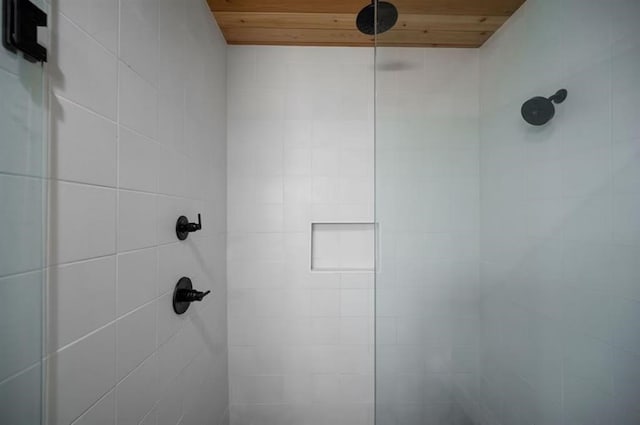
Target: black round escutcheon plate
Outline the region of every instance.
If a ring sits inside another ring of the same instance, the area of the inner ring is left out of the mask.
[[[189,232],[185,230],[189,222],[188,218],[185,216],[180,216],[177,221],[176,226],[176,234],[178,238],[178,239],[182,241],[187,239]]]
[[[174,290],[173,297],[173,308],[176,314],[180,315],[186,312],[189,307],[190,302],[181,301],[177,301],[177,295],[179,290],[187,289],[188,290],[192,289],[192,282],[190,278],[186,277],[182,277],[178,282]]]

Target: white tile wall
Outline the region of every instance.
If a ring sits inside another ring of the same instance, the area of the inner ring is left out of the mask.
[[[43,264],[42,254],[43,238],[42,218],[43,210],[36,207],[41,205],[44,209],[42,200],[44,185],[41,179],[3,174],[0,178],[0,189],[5,196],[5,200],[0,207],[3,217],[18,225],[12,226],[6,230],[6,239],[20,242],[15,244],[1,244],[0,272],[3,277],[35,270],[41,268]],[[24,211],[24,205],[34,206],[29,211]]]
[[[85,32],[61,12],[52,21],[52,47],[51,56],[55,62],[51,72],[51,81],[55,93],[68,100],[83,106],[111,120],[116,120],[117,103],[118,61],[115,55],[106,49],[96,40]]]
[[[55,181],[51,183],[50,227],[55,248],[51,250],[50,264],[58,264],[114,254],[116,250],[116,217],[117,193],[115,189],[82,184]]]
[[[373,271],[375,266],[375,225],[371,223],[312,223],[311,266],[312,270],[321,271]]]
[[[64,121],[57,122],[53,127],[51,136],[52,142],[57,148],[53,160],[51,174],[59,179],[77,182],[84,182],[104,186],[115,187],[117,180],[117,124],[78,105],[61,97],[57,97],[58,102],[52,105],[54,114],[65,117]]]
[[[44,317],[43,318],[45,252],[44,248],[46,205],[45,199],[47,183],[44,179],[47,159],[45,138],[46,118],[44,71],[39,64],[29,63],[23,56],[2,48],[0,52],[0,130],[0,216],[5,225],[0,245],[0,309],[2,317],[0,321],[0,336],[3,342],[0,346],[0,423],[40,423],[43,400],[41,392],[43,368],[42,358]],[[44,39],[48,38],[48,30],[44,29],[39,35]],[[43,1],[35,0],[34,4],[47,9]]]
[[[117,288],[118,300],[117,298],[118,315],[130,312],[130,311],[155,298],[158,293],[158,255],[157,248],[152,248],[129,252],[118,255],[117,259],[118,265]]]
[[[638,423],[640,410],[628,400],[638,395],[637,363],[639,354],[637,249],[638,237],[638,184],[633,176],[640,167],[638,160],[637,101],[639,95],[640,49],[632,29],[640,18],[638,1],[575,1],[529,0],[481,50],[481,245],[482,339],[479,407],[476,418],[479,424],[520,424],[525,417],[529,423],[558,424],[614,423],[622,425]],[[551,94],[561,87],[569,91],[568,100],[557,108],[557,116],[545,128],[535,129],[526,125],[519,116],[520,104],[530,96]]]
[[[373,222],[373,53],[372,49],[226,47],[203,1],[193,0],[61,0],[53,6],[51,64],[51,151],[48,352],[50,424],[250,424],[371,424],[373,417],[373,274],[367,273],[310,272],[311,222]],[[377,219],[381,224],[377,304],[379,399],[379,424],[463,423],[470,414],[478,424],[636,424],[639,413],[634,403],[640,380],[633,372],[640,355],[638,268],[638,123],[640,51],[634,30],[640,15],[636,0],[530,0],[482,50],[379,49],[379,63],[403,64],[402,71],[379,71],[376,137]],[[551,125],[534,132],[519,119],[519,105],[529,96],[551,94],[563,85],[570,93]],[[171,288],[182,275],[191,275],[199,288],[213,290],[207,301],[180,318],[170,310]],[[0,254],[1,286],[38,278],[38,272],[3,277],[34,269],[11,252]],[[177,215],[194,216],[202,211],[205,229],[184,243],[175,242],[173,228]],[[7,192],[40,194],[41,181],[5,175],[0,180]],[[23,393],[39,373],[34,367],[0,388],[3,393]],[[15,352],[4,352],[16,372],[34,363]],[[14,147],[30,175],[37,175],[24,144]],[[0,79],[13,78],[12,64],[4,60]],[[14,164],[4,164],[0,154],[1,171],[14,172]],[[14,93],[19,105],[27,104],[25,93]],[[19,137],[25,129],[9,128]]]
[[[51,202],[48,313],[48,420],[51,425],[87,424],[150,425],[227,424],[228,396],[226,342],[226,45],[203,0],[82,1],[62,0],[52,6],[53,48],[51,52]],[[193,306],[186,315],[177,317],[171,307],[171,290],[181,276],[192,276],[196,288],[213,292],[202,304]],[[183,214],[193,219],[201,212],[204,228],[184,242],[176,241],[175,220]],[[208,119],[185,119],[194,116]]]
[[[3,294],[1,308],[12,320],[0,327],[0,334],[4,339],[2,354],[4,361],[1,377],[3,382],[0,391],[8,391],[2,387],[7,384],[8,378],[36,364],[40,359],[41,344],[42,296],[42,284],[43,272],[38,271],[7,277],[0,279],[0,288]],[[14,299],[26,298],[24,303],[18,304]],[[30,408],[29,403],[25,403],[24,408]]]
[[[115,326],[110,324],[67,348],[55,354],[49,358],[47,363],[48,373],[48,400],[50,404],[48,415],[49,422],[53,424],[62,424],[71,423],[93,404],[116,385],[115,357],[116,353]]]
[[[311,272],[311,222],[373,222],[373,53],[372,49],[228,47],[228,131],[228,199],[229,233],[228,252],[231,419],[232,424],[369,424],[372,420],[372,330],[372,273]]]
[[[110,425],[114,423],[115,397],[114,391],[111,391],[96,403],[75,422],[76,424],[85,425]]]
[[[479,55],[477,50],[377,48],[376,59],[376,218],[379,228],[379,264],[376,276],[376,423],[381,425],[469,423],[464,421],[476,396],[474,383],[477,375],[477,324],[479,319],[478,268],[479,157],[478,152],[479,98]],[[358,312],[357,289],[341,299],[343,306]]]
[[[49,317],[50,334],[48,340],[50,352],[54,352],[93,331],[113,321],[116,316],[116,260],[113,255],[87,261],[77,262],[51,268],[49,275],[49,285],[52,301],[56,305]],[[78,321],[79,316],[84,319]]]

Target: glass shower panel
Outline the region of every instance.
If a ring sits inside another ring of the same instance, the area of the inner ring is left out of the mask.
[[[0,46],[0,221],[3,225],[0,247],[0,422],[7,425],[38,424],[42,422],[43,390],[43,317],[45,250],[46,170],[45,97],[44,74],[42,65],[30,62]],[[43,8],[45,3],[38,0],[37,5]]]
[[[594,424],[638,425],[640,416],[640,157],[640,42],[637,35],[640,7],[638,0],[527,0],[480,49],[398,47],[410,42],[411,31],[401,29],[404,3],[396,1],[402,19],[394,29],[376,36],[375,211],[379,234],[375,289],[376,319],[376,425],[575,425]],[[528,123],[521,108],[530,98],[539,104],[563,88],[567,91],[566,101],[554,103],[555,115],[541,127]]]
[[[478,51],[473,49],[436,49],[397,47],[396,28],[377,36],[376,55],[376,167],[375,212],[379,230],[379,258],[376,275],[376,425],[453,425],[468,423],[477,385],[479,319],[478,246],[479,179],[478,172]]]

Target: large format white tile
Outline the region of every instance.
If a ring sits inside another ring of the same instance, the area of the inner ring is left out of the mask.
[[[158,192],[162,194],[176,196],[184,196],[185,187],[190,183],[187,179],[189,162],[188,158],[181,152],[172,147],[163,145],[158,151]]]
[[[623,44],[621,48],[615,50],[612,65],[612,120],[613,130],[612,134],[614,141],[624,141],[636,139],[638,138],[639,123],[633,118],[637,116],[638,108],[638,101],[640,94],[638,71],[640,68],[640,59],[638,58],[640,50],[640,46],[636,45],[630,46]]]
[[[187,274],[189,270],[193,270],[194,263],[190,252],[190,248],[181,242],[160,246],[158,249],[159,266],[158,271],[158,293],[161,295],[169,291],[173,291],[178,280]]]
[[[49,415],[50,423],[57,425],[67,425],[77,418],[97,401],[115,385],[115,325],[110,325],[57,353],[48,360]]]
[[[157,407],[154,407],[151,411],[147,413],[147,414],[140,423],[139,425],[157,425],[158,417]]]
[[[116,356],[117,370],[117,378],[119,381],[135,368],[156,349],[156,302],[147,305],[119,319],[116,325],[117,329],[117,352]]]
[[[184,108],[183,93],[178,90],[178,94],[167,95],[161,92],[158,103],[158,117],[159,121],[158,138],[158,142],[178,149],[183,146],[184,118],[183,112]]]
[[[185,365],[185,351],[181,349],[182,344],[186,343],[185,337],[186,333],[183,328],[165,343],[158,347],[157,355],[159,364],[159,383],[161,388],[166,388],[176,381]]]
[[[3,381],[0,385],[0,400],[2,400],[2,409],[0,409],[0,421],[7,424],[20,423],[37,423],[41,422],[42,412],[42,366],[35,366],[20,374],[10,379]]]
[[[153,192],[157,191],[158,181],[158,150],[156,142],[139,135],[125,128],[120,128],[119,145],[119,187],[126,189],[138,190],[142,191]]]
[[[186,47],[187,39],[187,31],[186,10],[181,2],[166,0],[159,0],[158,15],[159,27],[158,31],[159,41],[162,51],[158,58],[158,86],[161,92],[167,96],[172,110],[181,111],[184,105],[182,101],[178,101],[173,94],[182,93],[185,85],[184,74],[185,70],[189,65],[186,59],[188,51]],[[177,128],[181,130],[184,118],[181,113],[180,116],[172,116],[169,126],[175,128],[170,124],[177,124]],[[166,124],[161,122],[161,126]],[[160,137],[162,140],[162,131]]]
[[[102,117],[60,97],[53,97],[53,103],[52,166],[51,175],[56,178],[84,183],[115,187],[116,181],[116,173],[117,129],[114,123]]]
[[[120,2],[120,58],[151,84],[155,86],[157,82],[159,48],[158,43],[158,0],[131,0]]]
[[[640,213],[640,195],[631,194],[618,194],[614,195],[613,208],[613,228],[615,241],[625,244],[631,244],[637,246],[640,244],[640,220],[638,220],[638,213]]]
[[[155,354],[149,358],[122,381],[118,385],[116,389],[116,399],[118,408],[117,415],[117,423],[124,425],[137,425],[152,408],[157,399],[158,389],[158,360]]]
[[[119,191],[119,198],[118,229],[118,248],[120,252],[130,250],[144,248],[155,245],[157,240],[156,211],[156,196],[139,192]]]
[[[59,14],[57,18],[57,25],[53,32],[53,47],[51,56],[53,65],[51,74],[52,86],[54,92],[113,120],[116,118],[117,78],[118,73],[116,57],[97,42],[77,27],[63,15]]]
[[[144,135],[153,139],[157,139],[158,115],[158,108],[157,91],[155,87],[145,80],[138,74],[124,63],[119,62],[119,102],[120,124],[128,127]]]
[[[173,293],[171,292],[162,296],[158,299],[157,328],[157,345],[161,346],[174,335],[178,332],[188,318],[188,316],[182,315],[183,316],[176,315],[172,307]]]
[[[51,217],[50,226],[50,242],[52,250],[51,263],[56,264],[69,262],[112,254],[115,252],[116,232],[116,190],[70,183],[58,182],[51,184],[50,198],[51,206],[50,213]]]
[[[35,176],[43,176],[45,172],[45,147],[43,143],[43,132],[45,128],[45,123],[43,110],[44,102],[42,95],[42,86],[37,82],[40,78],[36,73],[41,71],[37,68],[25,68],[20,75],[8,72],[0,72],[0,87],[3,93],[3,100],[0,104],[0,115],[2,119],[3,142],[0,146],[0,171],[4,172]],[[22,84],[23,79],[28,79],[29,84]]]
[[[158,254],[156,248],[151,248],[129,252],[118,255],[118,266],[117,289],[118,296],[117,303],[118,314],[121,315],[129,312],[154,298],[157,292],[158,258]]]
[[[13,243],[0,243],[0,276],[4,276],[38,269],[44,265],[44,253],[42,247],[45,239],[43,223],[45,207],[43,203],[44,189],[43,181],[39,179],[0,174],[0,192],[4,201],[0,204],[0,214],[7,223],[4,239]]]
[[[87,1],[77,0],[61,0],[58,5],[60,11],[77,25],[87,32],[100,43],[105,47],[116,54],[118,35],[118,0],[91,0]]]
[[[636,355],[640,355],[640,338],[637,331],[637,320],[640,315],[640,303],[633,300],[616,300],[612,303],[611,314],[611,337],[613,342],[616,346]]]
[[[115,255],[103,258],[54,267],[49,271],[49,313],[48,328],[49,352],[53,352],[115,319],[116,315],[115,306],[116,298],[116,266]]]
[[[114,391],[111,391],[101,399],[79,418],[72,425],[113,425],[115,421],[114,417],[115,411],[115,396]]]
[[[7,319],[0,323],[0,336],[4,342],[0,349],[3,361],[0,371],[0,382],[7,378],[33,365],[38,362],[42,351],[42,340],[43,332],[42,325],[43,275],[42,271],[38,271],[0,279],[0,305]]]

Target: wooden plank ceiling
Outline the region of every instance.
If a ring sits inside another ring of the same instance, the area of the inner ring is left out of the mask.
[[[228,44],[334,46],[374,46],[374,38],[360,33],[355,26],[356,15],[371,0],[207,0]],[[398,22],[392,30],[378,36],[378,45],[421,47],[479,47],[511,16],[525,0],[389,0],[397,7],[399,14]]]

